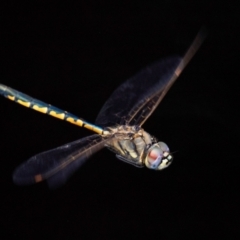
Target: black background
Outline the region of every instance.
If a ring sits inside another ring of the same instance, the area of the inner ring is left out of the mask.
[[[37,153],[56,147],[91,134],[87,130],[30,110],[5,99],[0,99],[1,153],[0,182],[1,186],[0,207],[0,239],[74,239],[124,239],[128,238],[149,239],[217,239],[221,236],[225,239],[239,239],[240,189],[239,97],[240,86],[239,81],[239,12],[233,2],[225,4],[211,1],[193,1],[189,3],[181,1],[122,2],[92,1],[81,1],[62,4],[58,2],[44,3],[40,1],[23,5],[22,1],[7,3],[1,7],[0,44],[0,78],[2,83],[93,122],[102,106],[112,92],[125,80],[147,65],[159,59],[176,54],[183,55],[193,40],[201,26],[205,25],[208,30],[208,37],[198,52],[169,92],[159,107],[145,124],[144,129],[167,143],[172,151],[176,151],[173,165],[164,171],[157,172],[146,169],[138,169],[117,160],[113,154],[105,149],[93,156],[62,188],[52,191],[43,183],[28,187],[15,186],[12,182],[12,172],[18,165]]]

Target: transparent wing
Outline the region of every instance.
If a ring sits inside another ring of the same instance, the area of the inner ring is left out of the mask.
[[[104,105],[99,114],[96,120],[97,125],[108,126],[116,123],[120,124],[137,125],[141,126],[148,118],[157,107],[172,85],[176,80],[195,53],[201,44],[204,38],[204,34],[201,30],[183,58],[177,57],[171,57],[158,62],[144,69],[136,75],[129,79],[118,88],[115,91]]]
[[[64,145],[59,147],[39,154],[34,156],[24,163],[18,167],[15,171],[13,175],[13,180],[16,184],[21,185],[28,185],[45,180],[47,180],[48,184],[50,188],[55,188],[60,186],[65,183],[68,178],[94,153],[102,148],[108,139],[104,138],[100,135],[95,134],[70,143]]]
[[[174,72],[181,60],[181,58],[177,57],[170,57],[154,64],[144,69],[121,85],[116,89],[104,105],[101,110],[96,120],[96,124],[103,126],[107,126],[112,125],[116,123],[121,124],[125,124],[130,123],[133,111],[137,111],[138,106],[142,106],[146,99],[150,99],[157,91],[163,91],[165,87],[170,80]]]
[[[182,62],[181,59],[176,60],[170,59],[169,62],[165,60],[164,64],[167,72],[162,76],[161,80],[157,81],[161,77],[157,75],[159,74],[155,74],[156,83],[154,87],[147,92],[142,98],[140,101],[138,101],[128,114],[125,119],[126,124],[129,125],[137,125],[142,126],[142,125],[148,118],[156,108],[159,104],[170,88],[177,78],[178,76],[176,73],[176,69],[178,69]],[[154,73],[159,67],[157,64],[153,66],[152,67]]]

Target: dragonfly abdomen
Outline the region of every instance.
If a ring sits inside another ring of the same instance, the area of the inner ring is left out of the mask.
[[[97,126],[87,122],[84,120],[72,114],[62,110],[49,104],[47,104],[39,100],[33,98],[25,94],[11,88],[4,85],[0,84],[0,94],[9,99],[21,105],[32,109],[37,111],[54,117],[71,123],[88,129],[93,131],[99,134],[103,134],[103,129]]]

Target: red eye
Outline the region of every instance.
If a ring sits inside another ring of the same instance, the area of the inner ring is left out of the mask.
[[[170,164],[172,160],[172,156],[169,153],[169,149],[165,143],[161,142],[154,144],[148,150],[148,152],[145,159],[145,164],[148,168],[157,170],[161,170],[165,168]]]
[[[160,154],[156,151],[153,150],[149,152],[149,156],[152,160],[156,160],[158,158],[158,154]]]
[[[159,157],[161,159],[163,152],[162,153],[161,149],[157,148],[154,148],[149,152],[148,157],[149,161],[153,162],[157,160],[158,159],[159,161]]]

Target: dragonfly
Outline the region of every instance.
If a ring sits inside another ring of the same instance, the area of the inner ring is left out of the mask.
[[[74,172],[90,157],[99,150],[105,147],[115,153],[118,159],[137,167],[145,167],[155,170],[161,170],[166,168],[172,163],[173,157],[167,144],[158,140],[143,129],[142,126],[157,107],[173,84],[199,48],[202,43],[205,35],[200,31],[183,57],[174,56],[158,61],[142,70],[117,88],[103,106],[98,115],[94,125],[68,112],[38,100],[2,84],[0,84],[0,94],[10,100],[29,108],[90,130],[96,134],[94,134],[45,152],[40,153],[32,157],[21,165],[17,167],[13,174],[13,182],[18,185],[29,185],[46,180],[50,188],[55,188],[63,185]]]

